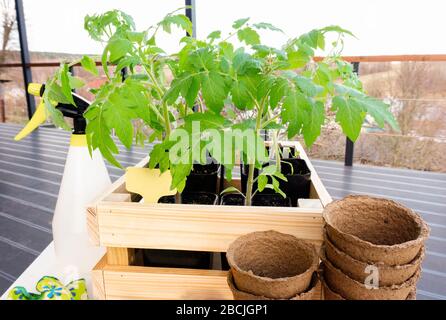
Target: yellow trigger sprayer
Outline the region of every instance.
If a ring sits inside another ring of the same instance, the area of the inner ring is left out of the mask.
[[[107,169],[99,151],[94,150],[91,158],[89,153],[85,133],[86,121],[83,115],[91,103],[74,93],[73,98],[76,105],[66,104],[59,104],[55,107],[62,112],[65,117],[73,118],[73,128],[70,143],[52,224],[54,244],[58,262],[67,268],[71,268],[71,273],[76,273],[82,277],[92,269],[93,265],[104,252],[102,248],[92,246],[89,242],[87,233],[86,206],[90,203],[111,184]],[[15,140],[21,140],[29,134],[48,118],[43,98],[31,119],[15,138]],[[34,83],[29,85],[28,92],[36,96],[43,96],[45,89],[44,85]]]

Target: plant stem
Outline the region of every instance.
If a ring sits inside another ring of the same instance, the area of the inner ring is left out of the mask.
[[[255,165],[253,164],[249,164],[249,168],[247,184],[247,188],[245,200],[245,206],[251,206],[252,200],[252,194],[254,175]]]
[[[255,158],[252,164],[249,158],[248,161],[249,167],[247,183],[247,189],[245,197],[245,206],[250,206],[252,202],[253,192],[254,177],[255,165]],[[262,123],[263,107],[263,103],[260,104],[256,103],[258,112],[257,114],[256,121],[255,133],[259,135]]]
[[[168,107],[166,103],[164,101],[162,105],[163,109],[163,115],[165,123],[166,137],[165,136],[166,140],[170,135],[171,131],[169,115]]]

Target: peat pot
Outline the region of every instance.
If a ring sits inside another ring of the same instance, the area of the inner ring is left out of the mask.
[[[401,265],[410,264],[420,252],[429,234],[429,229],[426,223],[415,213],[410,209],[392,200],[355,195],[330,203],[324,210],[323,214],[326,224],[326,230],[328,238],[337,248],[357,260],[370,263],[382,262],[387,265]]]
[[[387,286],[395,284],[401,284],[413,276],[419,268],[424,257],[424,248],[422,248],[414,259],[407,264],[391,266],[380,263],[371,264],[357,260],[348,255],[335,247],[325,235],[325,250],[326,258],[336,267],[351,278],[364,284],[365,278],[371,274],[365,271],[368,266],[372,265],[378,269],[379,275],[379,286]]]
[[[380,286],[376,288],[371,288],[367,286],[362,282],[359,282],[351,278],[335,267],[324,257],[322,257],[323,265],[324,279],[326,283],[332,291],[349,300],[406,300],[411,292],[416,289],[416,284],[420,274],[420,269],[409,279],[405,282],[401,284],[388,286]]]
[[[331,290],[330,288],[322,278],[320,279],[323,292],[324,301],[325,300],[346,300],[346,299],[337,293]],[[409,294],[406,300],[416,300],[416,289],[413,289]]]
[[[298,294],[290,299],[288,300],[320,300],[320,293],[318,289],[320,286],[320,282],[318,278],[316,271],[312,277],[310,286],[307,291]],[[227,281],[232,293],[235,300],[275,300],[270,298],[262,296],[253,295],[253,294],[241,291],[236,288],[231,271],[229,271],[228,274]]]
[[[236,288],[240,291],[272,299],[290,299],[295,296],[308,290],[313,274],[317,270],[319,259],[315,247],[311,244],[294,236],[273,231],[252,232],[237,238],[229,247],[227,254],[227,259],[232,271]]]

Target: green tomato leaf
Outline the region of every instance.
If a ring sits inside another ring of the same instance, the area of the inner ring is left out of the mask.
[[[341,126],[344,133],[350,140],[355,141],[358,137],[360,133],[361,129],[366,113],[362,105],[353,99],[347,99],[343,97],[339,96],[335,96],[332,101],[332,105],[335,110],[336,108],[336,120]]]
[[[220,194],[231,193],[237,193],[242,194],[239,189],[236,188],[232,186],[231,186],[229,187],[228,187],[222,191],[221,190]]]
[[[375,120],[380,127],[383,128],[385,123],[388,123],[395,131],[399,131],[399,127],[397,122],[393,115],[389,110],[389,105],[380,100],[374,98],[368,97],[364,97],[362,98],[350,98],[354,101],[370,114]]]
[[[252,24],[254,25],[252,26],[258,29],[266,29],[272,31],[280,32],[283,33],[283,30],[280,29],[269,23],[262,22],[258,23]]]
[[[238,81],[235,81],[232,86],[231,91],[232,100],[234,104],[238,109],[243,110],[249,110],[253,108],[254,104],[254,98],[256,95],[257,88],[256,85],[257,83],[256,78],[245,76],[239,76]]]
[[[246,27],[237,31],[237,34],[239,41],[244,42],[248,45],[255,45],[260,44],[260,37],[258,33],[253,29],[250,27]]]
[[[321,132],[321,127],[325,120],[325,111],[324,104],[319,101],[315,103],[309,99],[307,99],[308,104],[305,104],[305,110],[307,115],[306,120],[303,124],[302,132],[305,142],[305,144],[309,147],[314,143],[319,136]]]
[[[176,165],[171,165],[170,170],[171,170],[172,178],[171,189],[175,189],[176,188],[180,194],[183,190],[185,186],[185,182],[190,173],[192,169],[192,164],[174,164]]]
[[[265,176],[266,174],[266,176],[273,175],[275,174],[277,170],[277,166],[275,165],[270,165],[268,166],[263,168],[260,174],[261,175]]]
[[[162,27],[165,32],[170,33],[171,33],[171,25],[175,25],[180,28],[187,32],[188,34],[192,35],[192,24],[188,17],[186,15],[182,14],[179,14],[175,15],[169,15],[167,16],[159,23]]]
[[[224,78],[219,73],[214,71],[210,71],[209,73],[202,75],[201,80],[202,94],[207,107],[216,113],[220,113],[224,105],[224,103],[228,93],[228,89],[227,84]]]
[[[283,121],[288,124],[288,138],[292,138],[301,132],[303,125],[306,121],[307,115],[304,109],[308,103],[308,98],[301,94],[302,93],[293,92],[284,99],[283,106],[281,115]]]
[[[292,51],[288,52],[288,57],[289,69],[295,69],[304,67],[310,60],[310,56],[302,50],[297,50],[299,51]]]
[[[213,41],[220,38],[221,36],[221,31],[217,31],[219,30],[215,31],[214,31],[210,33],[207,37],[207,39],[211,39],[209,40]]]
[[[232,28],[237,29],[241,28],[244,25],[248,22],[250,18],[248,17],[249,18],[245,18],[239,19],[235,21],[234,22],[232,26]]]
[[[258,191],[261,192],[263,191],[268,183],[268,177],[265,175],[262,175],[258,176],[257,184],[258,186]]]
[[[75,103],[72,94],[72,89],[70,85],[70,79],[69,81],[70,74],[69,69],[67,64],[63,64],[60,70],[60,79],[62,92],[65,97],[70,103],[70,104],[75,105]]]
[[[191,108],[195,105],[195,102],[197,98],[199,89],[200,89],[200,77],[198,76],[190,76],[184,83],[182,86],[181,91],[182,96],[185,98],[187,106]]]
[[[270,107],[275,108],[282,99],[288,92],[289,91],[288,82],[286,79],[281,78],[277,78],[272,86],[270,92]]]
[[[96,66],[96,62],[91,58],[90,57],[85,55],[85,56],[82,57],[81,61],[80,61],[83,68],[88,72],[96,76],[100,75]]]
[[[108,44],[106,48],[106,49],[109,53],[109,60],[112,62],[116,61],[124,56],[129,52],[131,51],[132,47],[132,45],[130,41],[126,39],[118,38],[117,39],[111,40]]]
[[[321,86],[316,84],[310,79],[306,77],[298,75],[296,75],[293,79],[296,84],[301,92],[305,95],[308,96],[313,97],[324,91],[324,88]]]
[[[69,84],[72,89],[77,89],[82,87],[86,84],[85,83],[81,78],[69,75]]]

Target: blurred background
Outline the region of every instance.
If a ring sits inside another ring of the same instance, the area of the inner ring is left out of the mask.
[[[446,172],[446,61],[442,62],[441,53],[446,52],[446,42],[441,40],[441,31],[446,29],[446,20],[442,17],[445,7],[442,1],[430,0],[421,1],[401,0],[386,1],[320,0],[311,1],[311,5],[296,1],[275,0],[239,1],[231,0],[221,1],[195,0],[196,36],[201,39],[216,29],[229,32],[234,19],[247,17],[256,22],[270,22],[284,30],[284,34],[266,32],[261,36],[267,44],[280,47],[288,37],[295,36],[315,28],[336,24],[352,31],[358,37],[347,39],[343,55],[357,57],[359,74],[369,94],[389,102],[401,128],[401,132],[393,132],[388,128],[383,130],[376,127],[373,122],[365,122],[362,136],[355,145],[354,162],[431,171]],[[184,0],[148,1],[126,0],[89,1],[85,0],[23,0],[23,6],[32,81],[44,82],[55,69],[54,63],[75,60],[83,54],[100,55],[102,50],[101,45],[91,40],[83,29],[84,15],[99,13],[115,8],[123,10],[133,16],[139,29],[144,29],[160,19],[167,13],[185,5]],[[0,122],[25,124],[29,116],[25,94],[18,27],[14,0],[0,0],[0,31],[2,42],[0,57]],[[345,140],[335,122],[329,122],[315,145],[309,152],[315,158],[337,160],[343,160],[345,155]],[[178,41],[184,35],[179,31],[172,36],[161,37],[158,41],[161,46],[172,52],[178,48]],[[92,78],[87,87],[92,88],[99,86],[102,81]],[[90,77],[75,66],[74,72],[83,77]],[[87,90],[80,90],[81,95],[91,98]]]

